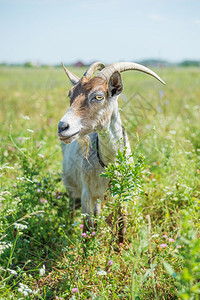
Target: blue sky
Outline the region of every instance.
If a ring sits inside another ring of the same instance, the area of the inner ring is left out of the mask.
[[[173,62],[188,59],[195,59],[200,60],[200,0],[194,0],[82,0],[0,0],[0,32],[1,36],[0,57],[0,62],[6,62],[15,63],[29,61],[39,61],[43,63],[53,64],[62,61],[69,63],[81,60],[87,63],[96,60],[100,60],[106,63],[117,61],[137,61],[148,58],[166,59]]]

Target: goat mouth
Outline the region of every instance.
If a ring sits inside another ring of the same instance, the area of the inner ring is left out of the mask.
[[[79,131],[75,132],[75,133],[71,135],[66,137],[64,136],[59,136],[59,139],[63,142],[67,142],[68,141],[73,137],[79,133]]]

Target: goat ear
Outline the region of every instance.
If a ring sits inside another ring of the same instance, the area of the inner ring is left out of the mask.
[[[108,90],[109,96],[113,97],[118,95],[122,92],[123,88],[123,86],[121,76],[119,72],[117,71],[113,73],[109,80],[108,85]]]
[[[62,62],[61,63],[69,79],[73,85],[76,85],[77,83],[80,79],[80,78],[71,72],[66,68]]]

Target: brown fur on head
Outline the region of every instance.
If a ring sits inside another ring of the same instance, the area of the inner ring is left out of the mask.
[[[97,126],[99,127],[100,120],[107,111],[109,106],[108,97],[108,84],[105,79],[99,77],[95,77],[89,80],[83,77],[79,83],[71,89],[70,102],[72,110],[73,109],[76,116],[81,118],[81,122],[84,128],[85,128],[84,133],[91,133],[90,130],[94,131],[94,130],[98,129]],[[99,97],[103,97],[101,100],[95,99]]]
[[[85,77],[84,77],[74,86],[73,86],[69,92],[70,104],[71,105],[76,101],[77,104],[77,98],[78,100],[81,96],[83,98],[84,96],[85,104],[86,106],[89,94],[94,90],[95,91],[100,91],[104,92],[107,97],[107,95],[108,85],[105,79],[100,77],[95,77],[91,79],[89,79]]]
[[[92,78],[88,78],[84,76],[72,87],[69,93],[70,103],[70,107],[66,114],[61,120],[59,124],[61,128],[59,134],[62,141],[69,143],[76,139],[82,138],[87,135],[95,131],[102,130],[102,129],[107,130],[109,125],[110,118],[112,113],[112,103],[113,99],[120,94],[123,88],[121,80],[120,72],[115,72],[110,79],[108,83],[106,78],[97,76]]]

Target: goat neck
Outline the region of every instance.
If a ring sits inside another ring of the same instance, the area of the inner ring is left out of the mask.
[[[119,148],[122,152],[124,148],[124,145],[128,142],[126,134],[123,134],[123,128],[119,112],[117,100],[117,98],[112,105],[112,110],[111,114],[110,121],[107,126],[101,130],[97,131],[98,137],[99,146],[98,147],[99,154],[101,159],[105,166],[106,165],[114,161],[116,157]]]

